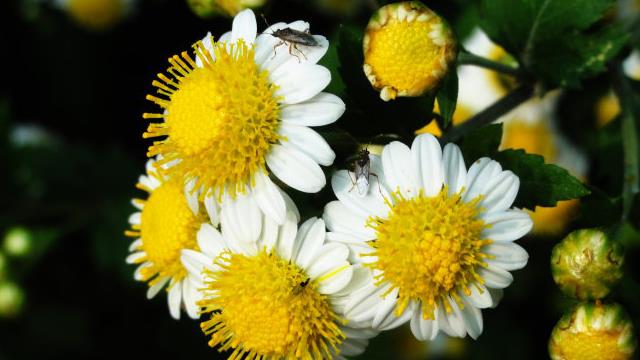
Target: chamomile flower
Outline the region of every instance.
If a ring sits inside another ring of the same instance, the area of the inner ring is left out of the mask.
[[[285,184],[299,191],[310,193],[318,192],[327,183],[320,165],[330,166],[336,156],[325,140],[310,127],[330,124],[337,120],[345,110],[345,104],[336,96],[322,91],[331,81],[329,70],[315,63],[327,52],[328,42],[323,36],[311,35],[318,46],[298,46],[290,49],[271,33],[277,29],[290,28],[301,31],[309,30],[309,24],[302,21],[275,24],[256,37],[256,15],[250,10],[244,10],[234,18],[232,31],[225,34],[216,42],[210,34],[195,44],[193,54],[182,53],[169,59],[171,67],[153,83],[159,95],[146,97],[163,109],[160,113],[143,115],[147,119],[160,120],[149,125],[145,138],[159,138],[149,147],[148,156],[162,155],[159,166],[166,166],[164,173],[187,182],[194,181],[194,188],[203,190],[202,194],[212,197],[221,204],[245,194],[253,199],[252,203],[281,225],[285,220],[285,197],[268,175],[273,174]]]
[[[53,0],[56,5],[67,13],[69,17],[79,25],[91,30],[101,31],[106,30],[117,24],[127,16],[133,8],[134,4],[134,0]]]
[[[488,158],[478,159],[467,171],[461,152],[455,144],[447,144],[443,151],[435,137],[427,134],[416,137],[411,148],[399,142],[392,142],[385,147],[381,157],[371,155],[371,182],[367,196],[361,197],[352,190],[352,175],[345,170],[337,172],[332,179],[332,186],[338,200],[326,205],[324,216],[329,232],[327,236],[332,242],[346,244],[350,249],[351,262],[365,265],[372,273],[372,282],[355,292],[345,306],[345,316],[352,321],[369,322],[374,329],[387,330],[410,321],[413,334],[420,340],[434,339],[440,330],[452,336],[477,338],[483,330],[481,309],[496,306],[503,290],[514,280],[509,271],[524,268],[528,259],[527,251],[513,242],[532,230],[532,222],[528,214],[511,206],[518,192],[519,178],[510,171],[503,171],[499,163]]]
[[[202,300],[197,303],[205,317],[201,324],[202,331],[210,338],[209,345],[221,351],[229,351],[232,359],[326,359],[336,357],[357,355],[363,352],[369,338],[377,334],[375,330],[354,327],[343,319],[342,310],[348,295],[367,281],[368,270],[350,265],[348,259],[349,249],[341,244],[327,244],[324,220],[312,218],[298,227],[298,218],[294,212],[288,211],[285,222],[280,226],[261,213],[233,213],[234,220],[219,230],[208,224],[203,224],[197,235],[199,250],[182,250],[182,261],[189,272],[189,283],[201,290]]]
[[[184,281],[187,273],[180,260],[180,250],[185,249],[199,249],[196,239],[196,235],[202,222],[206,221],[206,217],[198,200],[198,193],[194,192],[179,179],[171,179],[160,174],[154,165],[155,160],[151,159],[147,162],[147,174],[140,177],[137,187],[147,192],[149,196],[146,200],[134,199],[132,203],[139,210],[130,216],[131,229],[125,234],[136,239],[129,248],[131,253],[126,260],[130,264],[139,264],[134,273],[134,278],[139,281],[148,282],[147,298],[151,299],[166,287],[168,292],[168,303],[171,316],[179,320],[181,307],[183,303],[189,316],[197,319],[197,309],[194,304],[199,298],[199,294],[189,281]],[[218,213],[214,209],[213,216]]]

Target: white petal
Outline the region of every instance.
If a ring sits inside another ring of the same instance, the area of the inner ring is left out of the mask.
[[[269,253],[277,245],[279,225],[274,221],[270,218],[265,215],[263,221],[262,232],[260,236],[260,242],[259,240],[260,248],[266,249]],[[286,213],[285,216],[286,219]]]
[[[372,262],[366,257],[361,256],[365,254],[370,254],[374,252],[374,250],[365,240],[354,237],[351,235],[343,233],[331,232],[327,232],[327,242],[333,242],[342,244],[348,247],[349,253],[348,261],[353,264],[366,263]]]
[[[285,223],[281,226],[278,239],[277,248],[278,255],[283,259],[288,261],[292,259],[294,253],[295,239],[296,241],[298,227],[297,226],[297,220],[294,213],[290,212],[287,212]]]
[[[365,241],[375,239],[375,231],[372,229],[366,226],[367,218],[352,211],[339,201],[331,201],[325,207],[323,217],[327,227],[329,230],[342,233],[347,234]]]
[[[199,319],[199,308],[197,304],[198,298],[198,293],[196,289],[192,286],[190,281],[182,281],[182,296],[186,311],[189,317],[193,319]]]
[[[479,268],[478,273],[484,280],[486,286],[490,288],[501,289],[505,288],[509,286],[513,280],[513,276],[507,271],[496,267],[491,267],[487,268]]]
[[[136,252],[127,256],[126,261],[126,263],[131,264],[136,264],[140,262],[146,257],[146,253],[144,252]]]
[[[194,191],[195,180],[191,180],[186,182],[183,190],[189,207],[194,214],[199,214],[199,195],[200,195],[198,191]]]
[[[305,269],[307,273],[313,281],[324,275],[330,272],[336,271],[346,260],[349,252],[347,247],[341,244],[336,243],[324,244],[319,250],[317,257],[313,259],[312,263]]]
[[[335,172],[331,179],[332,188],[337,198],[348,208],[359,216],[365,218],[372,216],[376,216],[386,218],[390,210],[387,204],[385,204],[384,198],[389,196],[383,188],[378,183],[377,177],[370,177],[370,183],[368,192],[363,196],[359,194],[354,182],[355,182],[354,174],[344,170]]]
[[[180,319],[180,309],[181,301],[182,287],[179,281],[171,285],[168,295],[168,304],[171,316],[176,320]]]
[[[216,58],[215,57],[213,45],[213,37],[211,33],[212,32],[208,32],[206,36],[202,39],[202,43],[204,47],[204,48],[210,55],[214,60]],[[204,60],[200,56],[196,56],[196,66],[202,68],[204,64]]]
[[[133,225],[140,225],[141,221],[141,212],[136,212],[132,214],[131,214],[129,218],[129,223]]]
[[[297,224],[300,220],[300,213],[296,205],[289,195],[281,189],[278,186],[278,189],[285,202],[287,210],[287,212],[292,212],[295,216],[295,221]]]
[[[214,260],[226,247],[222,236],[219,231],[209,224],[205,223],[206,224],[202,224],[197,234],[197,242],[200,249],[205,255]]]
[[[141,249],[142,245],[142,239],[137,239],[131,243],[128,249],[130,253]]]
[[[273,60],[277,54],[276,51],[276,45],[280,43],[280,40],[272,35],[268,28],[264,33],[260,34],[256,37],[255,44],[255,53],[254,60],[262,69],[269,70],[267,66],[267,62]],[[277,27],[281,28],[286,27],[286,23],[280,23],[272,25],[272,27]]]
[[[395,311],[398,299],[398,289],[394,289],[386,296],[378,308],[375,316],[372,321],[372,327],[376,330],[390,330],[402,325],[410,320],[413,311],[412,307],[407,307],[399,317],[395,315]]]
[[[417,194],[418,185],[417,185],[415,172],[413,166],[411,151],[406,145],[400,142],[394,141],[387,145],[384,149],[382,155],[382,163],[384,171],[384,175],[385,179],[392,191],[400,190],[401,194],[407,198],[411,198]]]
[[[504,171],[490,181],[488,183],[486,191],[480,205],[483,208],[489,213],[507,210],[513,203],[518,192],[519,186],[519,178],[510,171]]]
[[[461,296],[465,298],[471,305],[481,309],[490,307],[494,304],[490,294],[488,290],[484,285],[476,283],[470,285],[471,294],[468,296],[461,292]]]
[[[146,280],[142,273],[144,270],[153,266],[152,263],[148,262],[145,262],[138,266],[134,272],[134,279],[138,281],[144,281]]]
[[[412,332],[417,339],[421,341],[434,340],[439,332],[438,322],[435,320],[430,320],[424,319],[422,315],[422,311],[418,310],[414,311],[411,320],[410,325]],[[440,310],[437,307],[436,312]]]
[[[232,31],[228,31],[221,35],[218,40],[219,42],[223,42],[230,43],[231,41]]]
[[[221,217],[223,230],[230,230],[238,241],[242,242],[251,243],[256,241],[261,233],[262,221],[262,215],[259,208],[251,194],[236,194],[235,200],[229,195],[225,193],[221,211],[225,215]]]
[[[388,291],[391,285],[387,284],[380,286],[369,284],[369,285],[360,289],[351,296],[345,307],[345,315],[348,320],[352,321],[361,322],[373,320],[383,301],[382,295]]]
[[[498,266],[504,270],[511,271],[521,269],[525,267],[529,257],[527,252],[520,246],[514,243],[494,243],[482,248],[482,252],[493,256],[493,258],[485,260],[488,264]]]
[[[452,309],[452,313],[448,313],[444,310],[439,313],[443,315],[439,320],[439,327],[449,335],[456,337],[464,337],[466,334],[466,329],[464,321],[460,310],[456,302],[449,298],[448,298],[443,301],[448,301]]]
[[[203,274],[203,270],[206,268],[212,270],[214,269],[213,259],[209,258],[203,254],[199,252],[193,250],[187,249],[183,249],[181,252],[181,262],[190,275],[197,278],[201,278]]]
[[[466,184],[467,173],[466,168],[462,154],[458,146],[449,142],[444,148],[443,155],[443,161],[445,174],[444,175],[445,180],[444,181],[448,188],[450,195],[460,192]]]
[[[159,291],[163,289],[169,281],[171,278],[168,276],[166,276],[148,288],[147,293],[146,292],[147,299],[151,299],[157,295]]]
[[[495,242],[508,242],[516,240],[527,234],[533,228],[533,222],[528,214],[519,210],[509,210],[501,212],[484,214],[480,216],[487,226],[485,228],[482,233],[482,238],[490,239]]]
[[[215,198],[215,196],[211,191],[204,197],[204,204],[211,223],[214,227],[218,226],[220,221],[219,216],[219,205]]]
[[[418,182],[424,191],[425,195],[431,197],[437,195],[440,191],[443,185],[444,177],[444,169],[442,159],[442,150],[438,141],[432,134],[423,134],[415,138],[411,149],[413,160]]]
[[[253,187],[252,191],[254,199],[262,211],[266,215],[271,219],[273,219],[277,224],[281,224],[284,222],[286,214],[286,203],[280,192],[278,187],[269,179],[268,175],[261,171],[257,171],[254,176],[255,185]]]
[[[298,237],[296,241],[301,245],[300,246],[295,259],[296,264],[303,269],[307,269],[311,263],[316,257],[324,242],[326,233],[324,221],[321,219],[313,219],[313,223],[311,223],[307,231],[306,231],[301,228],[298,233]]]
[[[348,356],[350,357],[357,356],[363,353],[369,341],[365,339],[346,338],[340,345],[340,355]],[[339,359],[339,357],[334,357],[334,359]]]
[[[342,289],[337,293],[333,294],[335,297],[348,296],[365,287],[370,285],[373,281],[371,271],[367,268],[358,265],[354,265],[353,268],[352,276],[349,283]]]
[[[278,89],[274,95],[283,97],[282,103],[287,104],[296,104],[310,99],[320,93],[331,81],[331,75],[328,69],[319,65],[310,65],[292,64],[288,66],[282,66],[272,73],[270,73],[270,78],[271,82],[277,85]]]
[[[461,316],[463,321],[465,325],[466,331],[473,340],[477,339],[483,330],[483,319],[481,311],[477,308],[463,300],[465,307],[461,311]]]
[[[332,94],[322,92],[306,101],[295,104],[282,106],[280,114],[280,120],[285,124],[290,124],[306,126],[321,126],[333,123],[341,117],[345,110],[345,104],[340,98]]]
[[[499,175],[502,170],[499,163],[488,158],[482,158],[472,164],[467,175],[467,179],[466,190],[463,199],[466,203],[485,193],[489,181]]]
[[[300,191],[310,193],[315,193],[321,190],[325,186],[326,182],[325,176],[322,170],[318,164],[306,155],[296,150],[286,148],[282,145],[274,144],[266,159],[267,164],[270,170],[282,181],[289,186]]]
[[[333,162],[335,158],[335,154],[323,137],[313,130],[305,126],[291,125],[283,123],[280,128],[279,133],[287,139],[280,141],[286,147],[290,146],[299,151],[305,154],[321,165],[330,166]]]
[[[320,277],[320,283],[318,289],[321,294],[330,295],[339,292],[347,286],[351,280],[353,273],[353,268],[347,261],[343,261],[334,271],[326,274]]]
[[[254,43],[256,37],[257,31],[257,25],[256,21],[255,16],[252,10],[248,9],[242,11],[235,16],[232,24],[231,43],[235,43],[239,39],[243,39],[246,44],[250,44]]]

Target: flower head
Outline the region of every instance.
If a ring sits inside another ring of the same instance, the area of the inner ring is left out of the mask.
[[[91,30],[95,30],[100,31],[109,29],[125,18],[126,15],[131,11],[133,4],[133,0],[56,0],[56,4],[61,8],[66,11],[69,16],[79,25]]]
[[[624,360],[631,359],[637,345],[637,341],[634,335],[633,326],[628,316],[622,307],[617,304],[582,303],[577,305],[563,316],[553,329],[549,345],[549,353],[552,360]]]
[[[364,72],[375,89],[380,90],[380,97],[386,101],[394,99],[398,96],[419,96],[435,88],[447,72],[456,57],[456,42],[448,25],[443,19],[421,3],[416,1],[408,1],[383,6],[372,16],[367,26],[363,40],[364,54]]]
[[[263,6],[266,0],[186,0],[191,9],[199,16],[205,18],[218,15],[233,17],[243,10],[250,8],[257,8]]]
[[[526,251],[513,242],[527,233],[533,225],[526,212],[511,208],[519,187],[519,179],[510,171],[503,171],[499,163],[487,158],[479,159],[467,170],[459,148],[449,143],[443,151],[433,135],[419,135],[411,147],[395,141],[385,147],[381,157],[371,155],[371,185],[365,198],[351,192],[353,175],[341,170],[332,177],[332,187],[339,200],[328,204],[323,215],[330,232],[327,237],[334,242],[346,244],[351,250],[352,261],[365,264],[372,274],[372,281],[364,288],[354,293],[344,309],[347,319],[370,322],[373,328],[381,330],[390,329],[409,321],[414,334],[419,340],[433,339],[441,330],[452,336],[479,336],[483,327],[481,309],[496,305],[502,289],[508,286],[513,279],[509,271],[524,267],[528,258]]]
[[[244,10],[234,18],[232,31],[223,35],[216,43],[210,35],[195,44],[193,54],[183,53],[168,60],[172,66],[153,83],[159,96],[148,95],[148,99],[161,107],[161,113],[144,114],[145,118],[155,120],[149,126],[144,138],[159,138],[149,148],[148,156],[162,155],[159,170],[170,176],[195,183],[194,189],[202,189],[203,196],[214,197],[219,203],[245,195],[255,199],[255,205],[279,223],[284,223],[286,198],[269,177],[270,172],[291,187],[304,192],[318,192],[327,182],[320,165],[331,165],[336,156],[324,139],[309,127],[333,123],[344,111],[344,103],[336,96],[321,92],[330,82],[330,71],[316,63],[327,51],[328,43],[323,36],[312,35],[318,46],[298,46],[294,49],[280,45],[280,39],[272,35],[273,30],[288,27],[301,31],[309,30],[309,23],[298,21],[290,24],[278,23],[256,37],[256,20],[252,10]]]
[[[618,243],[611,240],[603,231],[595,229],[575,230],[554,247],[551,256],[551,268],[554,280],[563,292],[580,300],[595,299],[601,299],[606,296],[623,276],[624,251]]]
[[[280,226],[260,214],[233,214],[237,221],[221,228],[221,232],[209,224],[202,225],[197,236],[200,251],[186,249],[182,253],[182,260],[189,273],[189,281],[201,289],[202,299],[198,304],[206,318],[201,324],[202,331],[210,337],[209,345],[221,351],[231,351],[233,358],[289,359],[298,358],[331,358],[338,355],[357,355],[363,351],[368,339],[376,334],[374,330],[354,328],[342,318],[342,308],[347,295],[355,288],[359,288],[366,278],[366,270],[351,265],[347,259],[349,251],[345,245],[325,243],[326,234],[324,222],[318,219],[310,219],[297,228],[297,214],[288,211],[285,223]]]
[[[187,272],[180,261],[180,250],[185,249],[198,249],[196,234],[202,222],[206,221],[206,216],[198,199],[198,194],[190,191],[190,186],[185,186],[181,179],[170,179],[158,173],[153,160],[147,162],[147,174],[140,177],[137,187],[149,193],[147,200],[133,199],[133,205],[139,210],[130,216],[131,229],[125,233],[136,239],[130,246],[131,253],[127,258],[128,263],[139,265],[134,274],[135,280],[147,282],[149,286],[147,297],[151,298],[168,285],[168,304],[171,315],[177,320],[180,316],[180,309],[183,303],[191,318],[197,318],[197,310],[194,304],[198,298],[196,288],[184,280]]]

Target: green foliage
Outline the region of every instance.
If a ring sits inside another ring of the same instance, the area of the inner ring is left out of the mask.
[[[507,149],[496,154],[494,159],[500,162],[504,170],[510,170],[520,177],[520,189],[516,200],[514,206],[535,210],[535,206],[554,207],[558,201],[580,198],[587,195],[591,192],[577,179],[570,175],[568,171],[558,166],[551,164],[545,164],[543,156],[528,154],[522,150],[517,150]]]
[[[498,150],[501,142],[503,131],[503,126],[500,122],[499,124],[492,124],[479,128],[465,136],[458,144],[462,151],[466,164],[469,166],[476,160],[484,156],[492,157]]]
[[[524,67],[544,81],[548,86],[575,87],[579,86],[582,78],[592,76],[605,70],[606,63],[618,53],[628,38],[621,27],[610,24],[599,23],[606,11],[613,6],[615,0],[483,0],[482,9],[482,27],[493,40],[515,56]]]
[[[456,108],[458,93],[458,82],[457,69],[453,66],[449,71],[443,81],[441,86],[438,91],[436,96],[442,120],[440,124],[441,128],[445,129],[450,125]]]

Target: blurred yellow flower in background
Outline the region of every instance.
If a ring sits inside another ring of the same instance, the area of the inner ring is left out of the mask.
[[[125,18],[131,10],[133,4],[133,0],[59,0],[55,3],[67,13],[70,18],[77,24],[87,29],[97,31],[102,31],[107,30],[115,25]]]

